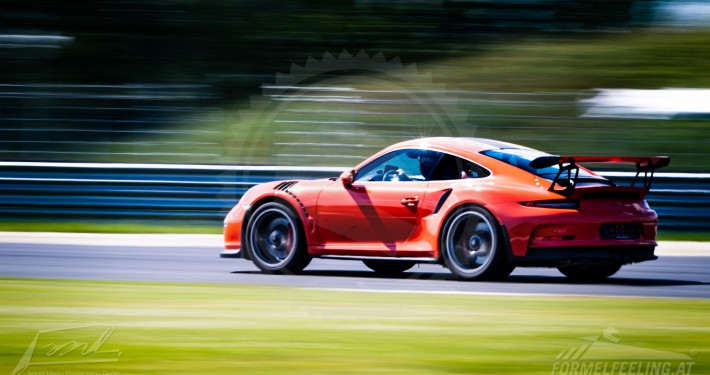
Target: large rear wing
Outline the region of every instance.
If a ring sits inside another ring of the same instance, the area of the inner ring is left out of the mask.
[[[548,190],[568,197],[572,195],[577,184],[579,175],[579,168],[578,163],[614,163],[635,164],[636,168],[636,174],[630,186],[633,188],[643,173],[643,187],[646,191],[650,190],[652,183],[655,170],[668,166],[671,158],[665,156],[643,157],[611,156],[543,156],[532,160],[529,164],[531,168],[540,169],[550,167],[555,165],[559,165],[559,170],[550,187]],[[559,186],[563,188],[555,188]]]

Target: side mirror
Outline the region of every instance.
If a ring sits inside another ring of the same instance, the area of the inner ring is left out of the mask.
[[[342,173],[339,178],[343,184],[343,185],[347,187],[352,185],[355,182],[357,174],[357,171],[353,169],[354,170],[347,170]]]

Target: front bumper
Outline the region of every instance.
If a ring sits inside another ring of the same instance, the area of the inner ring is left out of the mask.
[[[220,258],[243,258],[242,252],[241,249],[226,249],[228,250],[223,250],[220,254]]]

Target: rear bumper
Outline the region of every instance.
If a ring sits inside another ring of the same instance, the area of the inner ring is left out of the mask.
[[[226,249],[228,250],[223,250],[220,254],[220,258],[243,258],[241,249]]]
[[[607,258],[634,259],[626,263],[652,259],[658,219],[655,211],[648,209],[639,202],[631,203],[621,203],[609,200],[582,201],[580,210],[553,209],[533,207],[525,207],[517,203],[496,205],[492,211],[499,217],[499,221],[505,224],[512,257],[516,259],[537,258],[557,258],[574,260],[585,257],[584,253],[590,253],[592,260],[599,258],[596,253],[606,254]],[[603,236],[603,226],[621,224],[638,226],[638,238],[630,238],[608,239]],[[640,256],[632,255],[640,251]],[[627,256],[629,250],[632,254]],[[570,256],[569,253],[578,254]]]
[[[532,248],[528,249],[527,254],[521,257],[515,256],[510,259],[513,264],[521,266],[529,266],[554,267],[567,265],[620,264],[638,263],[639,262],[658,259],[654,252],[656,246],[641,245],[639,246],[614,246],[592,247],[566,247]]]

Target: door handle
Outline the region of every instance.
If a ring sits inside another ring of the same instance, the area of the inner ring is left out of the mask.
[[[402,198],[401,201],[402,204],[408,207],[412,207],[417,205],[419,200],[417,195],[413,197],[410,197]]]

